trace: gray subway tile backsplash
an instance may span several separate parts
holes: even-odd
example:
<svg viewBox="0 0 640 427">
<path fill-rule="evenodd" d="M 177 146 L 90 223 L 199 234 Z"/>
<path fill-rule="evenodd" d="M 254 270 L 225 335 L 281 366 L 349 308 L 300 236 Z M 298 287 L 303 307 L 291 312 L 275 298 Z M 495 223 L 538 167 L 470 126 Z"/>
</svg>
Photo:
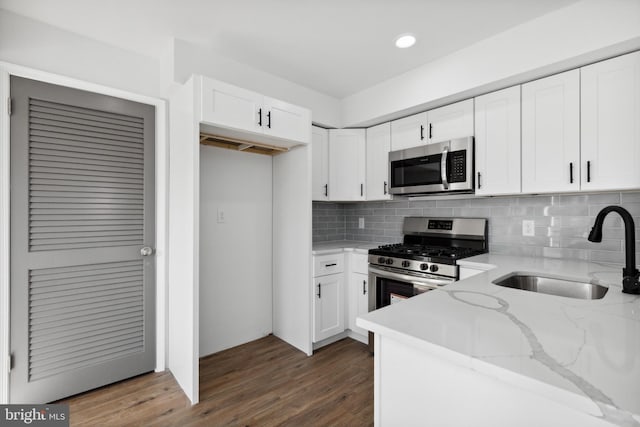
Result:
<svg viewBox="0 0 640 427">
<path fill-rule="evenodd" d="M 634 192 L 613 192 L 588 194 L 511 196 L 482 198 L 471 196 L 464 198 L 432 200 L 416 200 L 400 199 L 388 201 L 341 203 L 313 202 L 313 242 L 347 239 L 386 243 L 393 243 L 402 241 L 402 221 L 405 216 L 470 217 L 485 217 L 489 219 L 489 248 L 492 253 L 577 259 L 622 264 L 624 260 L 624 232 L 622 219 L 614 212 L 605 219 L 602 243 L 589 243 L 586 238 L 600 209 L 610 204 L 621 205 L 631 212 L 637 225 L 636 236 L 640 236 L 640 191 Z M 524 219 L 535 221 L 535 236 L 522 236 L 522 223 Z M 364 218 L 365 229 L 358 228 L 360 218 Z M 640 241 L 636 240 L 636 246 L 640 247 Z"/>
</svg>

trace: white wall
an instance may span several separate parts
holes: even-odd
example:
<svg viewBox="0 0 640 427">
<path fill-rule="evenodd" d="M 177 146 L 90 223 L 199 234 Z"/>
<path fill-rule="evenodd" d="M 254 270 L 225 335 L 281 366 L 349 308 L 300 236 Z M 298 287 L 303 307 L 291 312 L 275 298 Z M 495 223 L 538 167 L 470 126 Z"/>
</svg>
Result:
<svg viewBox="0 0 640 427">
<path fill-rule="evenodd" d="M 179 82 L 184 82 L 193 74 L 200 74 L 251 90 L 278 99 L 310 109 L 312 113 L 312 122 L 328 127 L 341 127 L 341 108 L 339 100 L 284 79 L 222 56 L 206 46 L 200 46 L 180 40 L 174 40 L 174 81 Z"/>
<path fill-rule="evenodd" d="M 200 312 L 200 357 L 249 342 L 272 333 L 272 157 L 263 155 L 236 151 L 201 145 L 200 150 L 200 288 L 199 296 Z M 224 223 L 217 220 L 218 209 L 224 213 Z"/>
<path fill-rule="evenodd" d="M 311 319 L 313 302 L 311 280 L 312 221 L 311 184 L 311 146 L 297 146 L 287 153 L 273 157 L 273 280 L 273 334 L 309 355 L 312 353 Z"/>
<path fill-rule="evenodd" d="M 107 86 L 149 96 L 160 96 L 160 81 L 159 60 L 134 53 L 76 34 L 0 9 L 0 60 Z"/>
<path fill-rule="evenodd" d="M 198 140 L 199 132 L 196 120 L 198 116 L 194 98 L 194 82 L 191 80 L 183 86 L 175 90 L 170 99 L 169 186 L 169 269 L 168 304 L 168 367 L 193 405 L 199 401 L 198 328 L 198 229 L 199 153 Z"/>
<path fill-rule="evenodd" d="M 474 96 L 618 54 L 640 48 L 640 0 L 584 0 L 577 3 L 530 21 L 432 62 L 343 99 L 342 104 L 342 118 L 344 126 L 370 125 Z"/>
</svg>

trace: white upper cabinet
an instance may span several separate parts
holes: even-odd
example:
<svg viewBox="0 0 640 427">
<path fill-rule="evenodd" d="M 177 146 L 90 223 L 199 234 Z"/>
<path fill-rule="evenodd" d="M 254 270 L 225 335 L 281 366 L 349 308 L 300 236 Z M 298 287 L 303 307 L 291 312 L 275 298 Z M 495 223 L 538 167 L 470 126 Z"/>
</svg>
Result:
<svg viewBox="0 0 640 427">
<path fill-rule="evenodd" d="M 427 112 L 421 113 L 395 120 L 391 122 L 391 151 L 394 151 L 417 146 L 423 144 L 427 143 L 427 135 L 426 131 L 427 123 Z"/>
<path fill-rule="evenodd" d="M 389 122 L 366 129 L 366 196 L 367 200 L 386 200 L 391 198 L 389 193 L 388 178 L 388 154 L 391 148 L 391 124 Z"/>
<path fill-rule="evenodd" d="M 306 144 L 310 142 L 311 113 L 307 109 L 268 97 L 261 94 L 206 77 L 200 77 L 201 85 L 201 115 L 200 120 L 203 124 L 213 126 L 223 131 L 217 133 L 223 136 L 232 138 L 254 140 L 262 140 L 268 143 L 275 141 L 274 145 L 293 145 L 291 144 L 277 144 L 277 141 L 283 140 Z"/>
<path fill-rule="evenodd" d="M 529 193 L 568 191 L 580 190 L 580 120 L 579 113 L 580 103 L 579 70 L 576 69 L 522 85 L 522 193 Z"/>
<path fill-rule="evenodd" d="M 428 125 L 425 131 L 429 143 L 439 142 L 459 138 L 466 137 L 474 135 L 474 108 L 473 99 L 466 100 L 431 110 L 427 112 Z"/>
<path fill-rule="evenodd" d="M 202 116 L 201 121 L 214 125 L 235 129 L 241 129 L 256 132 L 262 132 L 259 117 L 259 112 L 262 106 L 263 96 L 257 93 L 222 82 L 206 78 L 202 78 L 202 85 L 201 110 Z"/>
<path fill-rule="evenodd" d="M 330 129 L 329 134 L 329 199 L 333 201 L 360 201 L 365 200 L 365 182 L 366 178 L 365 171 L 366 146 L 365 141 L 365 129 Z"/>
<path fill-rule="evenodd" d="M 475 98 L 475 128 L 476 194 L 483 195 L 494 195 L 519 193 L 521 189 L 520 92 L 520 86 L 515 86 Z"/>
<path fill-rule="evenodd" d="M 312 200 L 319 201 L 324 201 L 328 200 L 328 154 L 329 150 L 328 143 L 328 130 L 313 126 L 312 129 Z"/>
<path fill-rule="evenodd" d="M 633 53 L 583 67 L 581 71 L 581 184 L 583 190 L 636 189 L 640 187 L 640 52 Z"/>
<path fill-rule="evenodd" d="M 266 135 L 296 141 L 309 142 L 310 128 L 310 115 L 307 109 L 275 99 L 265 96 L 263 103 L 263 130 Z"/>
</svg>

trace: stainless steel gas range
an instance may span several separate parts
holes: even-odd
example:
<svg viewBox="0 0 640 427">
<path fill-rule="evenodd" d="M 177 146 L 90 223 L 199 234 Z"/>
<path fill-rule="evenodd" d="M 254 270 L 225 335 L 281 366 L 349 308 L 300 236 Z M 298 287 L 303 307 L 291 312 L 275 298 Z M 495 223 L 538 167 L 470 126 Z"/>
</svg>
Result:
<svg viewBox="0 0 640 427">
<path fill-rule="evenodd" d="M 456 260 L 488 252 L 488 229 L 487 218 L 447 218 L 405 217 L 403 227 L 404 238 L 402 243 L 381 246 L 368 252 L 369 268 L 369 311 L 383 307 L 454 282 L 459 279 L 459 267 Z M 370 346 L 373 341 L 371 334 L 369 340 Z"/>
</svg>

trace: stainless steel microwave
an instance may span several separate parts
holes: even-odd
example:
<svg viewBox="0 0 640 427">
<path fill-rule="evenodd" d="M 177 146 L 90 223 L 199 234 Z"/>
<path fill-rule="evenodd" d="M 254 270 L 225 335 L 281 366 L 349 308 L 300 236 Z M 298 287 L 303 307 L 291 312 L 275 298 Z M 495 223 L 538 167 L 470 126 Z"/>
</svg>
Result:
<svg viewBox="0 0 640 427">
<path fill-rule="evenodd" d="M 390 193 L 403 195 L 454 192 L 474 192 L 474 141 L 472 136 L 390 152 L 389 156 L 389 171 Z"/>
</svg>

